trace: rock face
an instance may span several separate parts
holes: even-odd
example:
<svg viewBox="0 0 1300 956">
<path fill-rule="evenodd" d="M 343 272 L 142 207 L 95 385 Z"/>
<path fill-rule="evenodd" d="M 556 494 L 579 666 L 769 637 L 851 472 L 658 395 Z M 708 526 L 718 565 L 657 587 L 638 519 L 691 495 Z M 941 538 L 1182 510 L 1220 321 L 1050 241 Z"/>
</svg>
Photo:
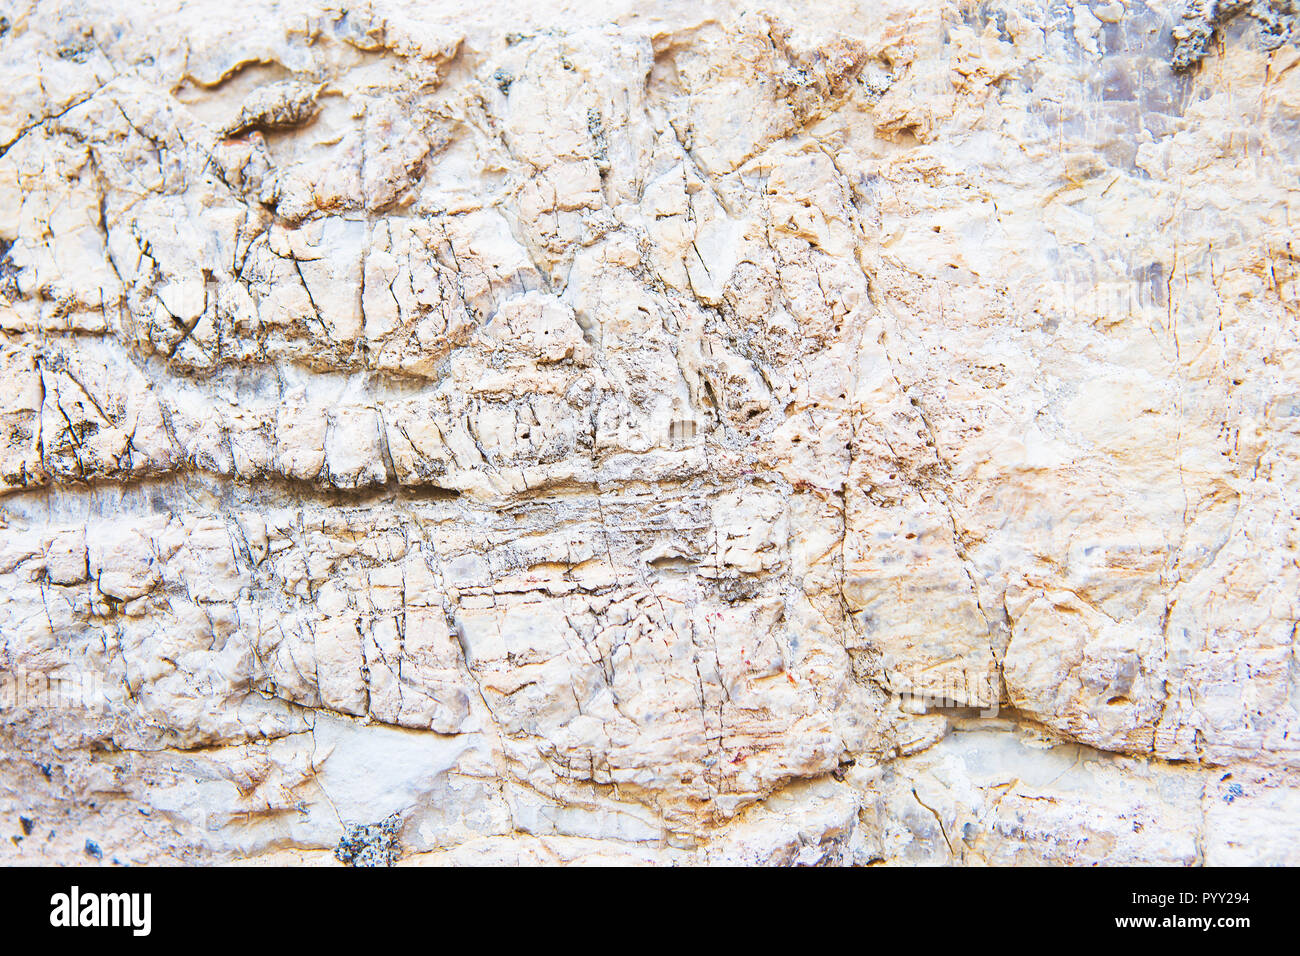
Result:
<svg viewBox="0 0 1300 956">
<path fill-rule="evenodd" d="M 365 3 L 344 7 L 266 0 L 247 12 L 208 0 L 6 0 L 0 32 L 0 862 L 179 862 L 1300 863 L 1300 336 L 1300 60 L 1293 4 L 1074 0 L 770 4 Z"/>
</svg>

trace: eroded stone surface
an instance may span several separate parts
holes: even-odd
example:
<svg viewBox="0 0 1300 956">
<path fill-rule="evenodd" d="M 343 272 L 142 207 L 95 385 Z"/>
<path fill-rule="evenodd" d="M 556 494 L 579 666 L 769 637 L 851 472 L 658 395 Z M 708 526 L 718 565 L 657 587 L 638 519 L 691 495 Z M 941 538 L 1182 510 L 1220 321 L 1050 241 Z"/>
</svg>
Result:
<svg viewBox="0 0 1300 956">
<path fill-rule="evenodd" d="M 0 860 L 103 862 L 394 862 L 437 863 L 1300 863 L 1290 820 L 1300 799 L 1300 672 L 1296 657 L 1300 262 L 1293 232 L 1300 167 L 1300 62 L 1285 4 L 1023 3 L 582 6 L 264 4 L 236 21 L 216 3 L 9 4 L 0 64 L 0 677 Z"/>
</svg>

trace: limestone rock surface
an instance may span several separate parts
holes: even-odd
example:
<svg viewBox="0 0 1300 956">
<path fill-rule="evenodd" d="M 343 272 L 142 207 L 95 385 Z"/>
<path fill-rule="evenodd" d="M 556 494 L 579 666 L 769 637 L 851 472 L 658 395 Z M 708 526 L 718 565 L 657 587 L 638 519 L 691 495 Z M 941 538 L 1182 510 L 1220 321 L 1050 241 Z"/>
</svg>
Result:
<svg viewBox="0 0 1300 956">
<path fill-rule="evenodd" d="M 215 0 L 2 0 L 0 37 L 0 862 L 196 863 L 1300 864 L 1300 87 L 1296 4 L 1132 0 L 503 3 L 259 0 L 236 12 Z"/>
</svg>

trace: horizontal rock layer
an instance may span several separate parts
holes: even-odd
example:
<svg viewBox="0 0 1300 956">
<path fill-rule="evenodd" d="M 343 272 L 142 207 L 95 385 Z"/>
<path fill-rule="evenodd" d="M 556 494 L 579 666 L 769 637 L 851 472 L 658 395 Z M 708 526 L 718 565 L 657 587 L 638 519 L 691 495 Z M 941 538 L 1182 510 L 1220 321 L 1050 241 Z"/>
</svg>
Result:
<svg viewBox="0 0 1300 956">
<path fill-rule="evenodd" d="M 265 0 L 237 17 L 222 3 L 11 3 L 0 21 L 0 588 L 0 834 L 0 862 L 183 862 L 1300 863 L 1300 680 L 1296 635 L 1300 570 L 1300 249 L 1300 35 L 1287 5 L 1066 1 L 790 4 L 367 4 L 345 7 Z"/>
</svg>

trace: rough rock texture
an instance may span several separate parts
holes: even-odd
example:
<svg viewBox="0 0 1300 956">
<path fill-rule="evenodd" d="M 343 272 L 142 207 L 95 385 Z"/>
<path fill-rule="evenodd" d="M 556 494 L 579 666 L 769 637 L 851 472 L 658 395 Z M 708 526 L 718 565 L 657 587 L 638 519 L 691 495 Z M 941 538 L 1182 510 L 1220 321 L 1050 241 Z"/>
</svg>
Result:
<svg viewBox="0 0 1300 956">
<path fill-rule="evenodd" d="M 0 861 L 120 862 L 1203 863 L 1300 863 L 1300 564 L 1300 72 L 1290 4 L 1067 0 L 708 5 L 697 2 L 257 4 L 144 0 L 4 0 L 0 33 Z"/>
</svg>

